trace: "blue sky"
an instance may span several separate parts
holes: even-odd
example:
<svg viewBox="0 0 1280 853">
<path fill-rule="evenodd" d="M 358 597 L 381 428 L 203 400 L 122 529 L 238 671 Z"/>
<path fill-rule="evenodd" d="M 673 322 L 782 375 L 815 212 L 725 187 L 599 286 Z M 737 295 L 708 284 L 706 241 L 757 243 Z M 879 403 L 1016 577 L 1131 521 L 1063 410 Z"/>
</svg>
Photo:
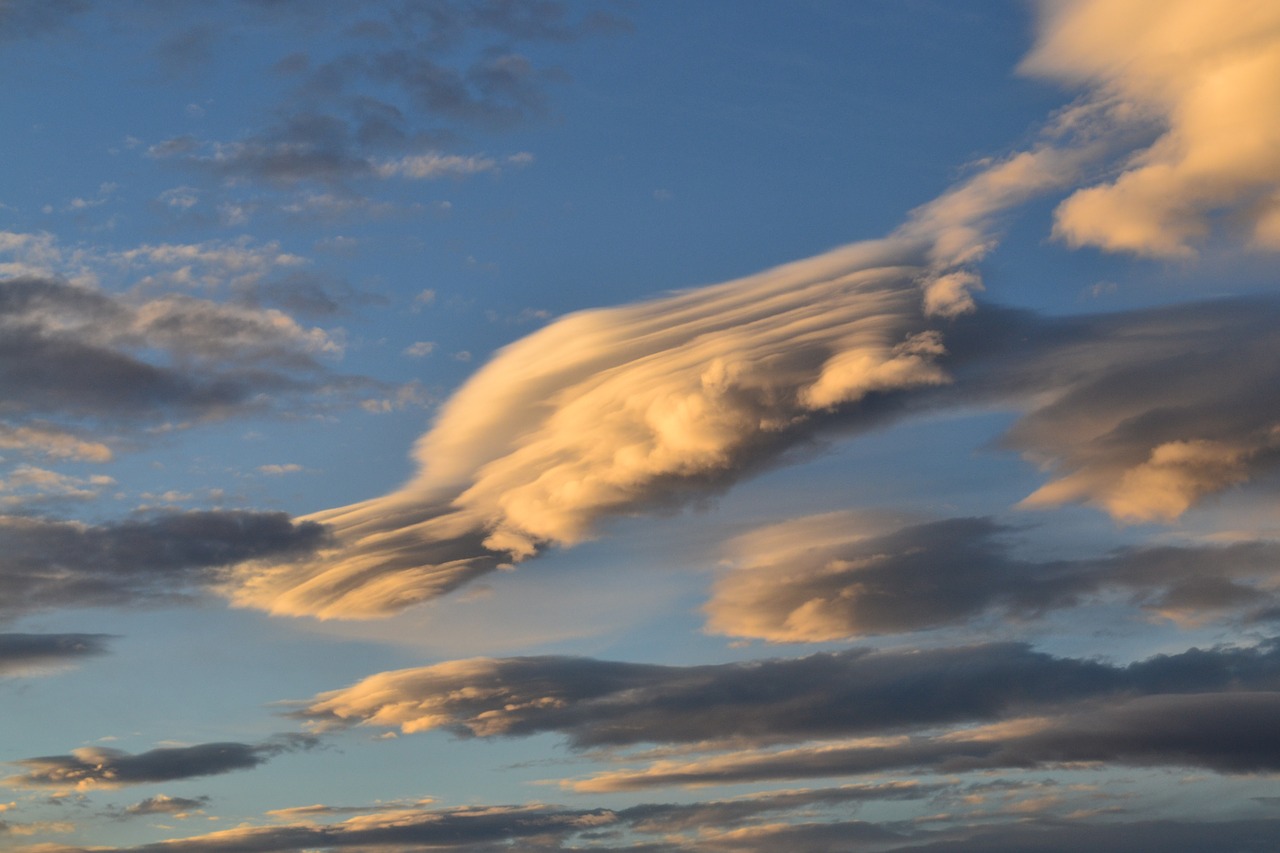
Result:
<svg viewBox="0 0 1280 853">
<path fill-rule="evenodd" d="M 165 3 L 0 0 L 0 357 L 0 763 L 0 847 L 34 851 L 549 850 L 1250 850 L 1277 836 L 1278 564 L 1275 250 L 1280 249 L 1280 16 L 1269 2 L 1053 2 L 560 3 L 555 0 Z"/>
</svg>

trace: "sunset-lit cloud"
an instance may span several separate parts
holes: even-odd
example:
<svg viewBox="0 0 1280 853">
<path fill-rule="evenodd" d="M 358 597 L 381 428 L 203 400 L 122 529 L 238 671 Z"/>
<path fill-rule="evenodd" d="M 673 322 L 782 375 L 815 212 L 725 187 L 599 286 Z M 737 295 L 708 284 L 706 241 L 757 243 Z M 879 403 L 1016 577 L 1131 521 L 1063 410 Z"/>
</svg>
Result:
<svg viewBox="0 0 1280 853">
<path fill-rule="evenodd" d="M 0 72 L 7 71 L 0 229 L 0 706 L 9 736 L 0 787 L 0 846 L 26 853 L 403 853 L 408 850 L 677 853 L 1264 850 L 1277 838 L 1275 721 L 1280 715 L 1280 303 L 1269 253 L 1280 247 L 1280 12 L 1262 0 L 1051 0 L 1022 4 L 644 4 L 566 0 L 236 0 L 217 4 L 0 0 Z"/>
<path fill-rule="evenodd" d="M 1054 232 L 1070 244 L 1161 257 L 1187 257 L 1221 222 L 1236 237 L 1266 250 L 1280 248 L 1280 152 L 1280 9 L 1266 2 L 1240 2 L 1213 7 L 1191 0 L 1112 3 L 1107 0 L 1073 0 L 1041 4 L 1040 40 L 1022 65 L 1024 71 L 1094 88 L 1099 96 L 1120 101 L 1129 120 L 1158 126 L 1156 141 L 1131 156 L 1114 179 L 1078 190 L 1058 207 Z"/>
</svg>

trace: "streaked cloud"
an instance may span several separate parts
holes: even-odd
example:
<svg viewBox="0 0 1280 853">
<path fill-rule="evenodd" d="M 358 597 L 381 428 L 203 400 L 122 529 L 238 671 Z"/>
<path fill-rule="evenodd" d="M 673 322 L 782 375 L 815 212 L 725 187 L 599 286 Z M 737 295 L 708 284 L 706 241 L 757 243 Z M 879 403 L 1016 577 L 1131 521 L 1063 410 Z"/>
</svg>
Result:
<svg viewBox="0 0 1280 853">
<path fill-rule="evenodd" d="M 780 751 L 744 751 L 685 762 L 659 761 L 639 770 L 607 771 L 566 784 L 580 792 L 622 791 L 653 787 L 725 784 L 852 775 L 908 770 L 926 773 L 957 773 L 1004 768 L 1036 768 L 1088 762 L 1141 767 L 1159 766 L 1201 768 L 1226 773 L 1274 772 L 1280 768 L 1280 751 L 1265 746 L 1269 722 L 1280 709 L 1280 692 L 1241 693 L 1224 691 L 1204 694 L 1171 694 L 1139 697 L 1074 708 L 1058 708 L 1053 716 L 1019 719 L 931 736 L 923 735 L 815 745 Z"/>
<path fill-rule="evenodd" d="M 101 525 L 24 516 L 0 516 L 0 619 L 10 619 L 33 611 L 70 607 L 144 605 L 181 602 L 210 588 L 224 577 L 223 567 L 247 559 L 262 560 L 283 559 L 314 548 L 324 542 L 325 532 L 319 525 L 292 522 L 285 513 L 235 510 L 212 510 L 184 512 L 159 512 Z"/>
<path fill-rule="evenodd" d="M 1014 643 L 938 649 L 854 650 L 795 658 L 683 667 L 650 665 L 565 657 L 479 658 L 377 674 L 348 687 L 315 696 L 295 714 L 322 729 L 356 724 L 397 728 L 408 733 L 440 728 L 465 737 L 514 737 L 555 730 L 577 748 L 648 743 L 697 743 L 725 739 L 764 743 L 852 735 L 878 735 L 937 725 L 1002 719 L 1030 710 L 1106 696 L 1272 689 L 1280 676 L 1280 646 L 1272 643 L 1259 648 L 1197 649 L 1120 666 L 1048 655 Z"/>
<path fill-rule="evenodd" d="M 1222 546 L 1151 546 L 1122 549 L 1097 558 L 1038 562 L 1011 556 L 1011 531 L 986 518 L 956 519 L 910 524 L 858 513 L 834 513 L 788 521 L 745 534 L 732 545 L 738 564 L 720 578 L 705 609 L 710 632 L 782 642 L 817 642 L 962 625 L 983 620 L 1027 619 L 1108 599 L 1128 600 L 1147 619 L 1157 615 L 1189 623 L 1230 616 L 1247 619 L 1277 606 L 1273 590 L 1280 560 L 1280 544 L 1269 541 L 1238 542 Z"/>
<path fill-rule="evenodd" d="M 312 748 L 317 744 L 316 738 L 290 733 L 256 744 L 229 742 L 197 744 L 193 746 L 163 747 L 136 754 L 98 746 L 77 748 L 66 755 L 43 756 L 8 762 L 24 769 L 23 773 L 5 778 L 4 785 L 20 788 L 51 788 L 64 791 L 119 787 L 146 783 L 165 782 L 251 769 L 283 753 Z"/>
</svg>

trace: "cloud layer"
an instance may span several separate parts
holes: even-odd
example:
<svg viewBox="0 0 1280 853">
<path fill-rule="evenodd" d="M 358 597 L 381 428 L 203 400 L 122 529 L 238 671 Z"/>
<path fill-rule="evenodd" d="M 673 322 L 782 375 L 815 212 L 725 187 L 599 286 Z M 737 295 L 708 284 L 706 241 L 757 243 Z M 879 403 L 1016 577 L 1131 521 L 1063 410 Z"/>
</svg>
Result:
<svg viewBox="0 0 1280 853">
<path fill-rule="evenodd" d="M 1260 648 L 1197 649 L 1122 666 L 1050 656 L 1016 643 L 924 650 L 848 651 L 797 658 L 685 667 L 649 665 L 563 657 L 481 658 L 376 674 L 349 687 L 315 696 L 296 714 L 322 729 L 356 724 L 391 727 L 410 732 L 441 728 L 466 737 L 525 736 L 550 730 L 564 734 L 575 747 L 624 746 L 645 743 L 694 743 L 725 738 L 765 743 L 851 735 L 874 735 L 936 725 L 995 720 L 1054 705 L 1107 696 L 1275 689 L 1280 686 L 1280 647 L 1273 643 Z"/>
</svg>

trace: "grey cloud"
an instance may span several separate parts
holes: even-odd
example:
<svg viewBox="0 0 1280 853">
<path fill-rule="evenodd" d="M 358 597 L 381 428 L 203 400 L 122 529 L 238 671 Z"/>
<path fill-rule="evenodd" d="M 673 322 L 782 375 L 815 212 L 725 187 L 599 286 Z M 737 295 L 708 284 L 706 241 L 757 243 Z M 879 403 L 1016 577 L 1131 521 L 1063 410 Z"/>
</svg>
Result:
<svg viewBox="0 0 1280 853">
<path fill-rule="evenodd" d="M 334 317 L 350 313 L 356 305 L 383 305 L 387 301 L 385 297 L 372 293 L 357 290 L 344 280 L 333 276 L 308 272 L 291 272 L 281 277 L 249 284 L 236 288 L 237 297 L 242 303 L 254 308 L 266 305 L 278 306 L 294 315 L 318 317 Z"/>
<path fill-rule="evenodd" d="M 312 748 L 319 742 L 313 737 L 288 734 L 256 744 L 232 742 L 207 743 L 184 747 L 164 747 L 136 754 L 100 747 L 83 747 L 64 755 L 34 757 L 10 762 L 26 771 L 3 780 L 8 786 L 22 788 L 72 788 L 113 787 L 158 782 L 165 782 L 251 769 L 283 753 Z"/>
<path fill-rule="evenodd" d="M 341 345 L 330 333 L 300 326 L 285 314 L 176 295 L 138 301 L 54 279 L 27 276 L 0 281 L 0 393 L 7 402 L 5 417 L 13 423 L 41 423 L 41 419 L 60 418 L 60 428 L 74 433 L 75 421 L 117 425 L 174 418 L 180 420 L 220 417 L 248 409 L 282 409 L 303 404 L 310 395 L 346 397 L 381 385 L 371 380 L 336 374 L 319 360 L 319 355 L 340 353 Z"/>
<path fill-rule="evenodd" d="M 211 801 L 207 795 L 196 798 L 175 797 L 160 794 L 130 805 L 124 809 L 123 814 L 131 817 L 158 814 L 169 814 L 178 815 L 204 808 Z"/>
<path fill-rule="evenodd" d="M 1085 763 L 1149 767 L 1193 767 L 1225 773 L 1252 773 L 1280 771 L 1280 747 L 1273 736 L 1275 714 L 1280 713 L 1280 692 L 1219 692 L 1144 696 L 1107 703 L 1055 708 L 1053 717 L 1011 721 L 977 729 L 962 729 L 938 736 L 909 736 L 878 743 L 830 743 L 775 752 L 748 751 L 709 757 L 684 763 L 666 762 L 638 770 L 608 771 L 570 784 L 578 791 L 617 791 L 676 785 L 726 784 L 853 775 L 907 770 L 929 773 L 958 773 L 1007 768 L 1029 768 Z"/>
<path fill-rule="evenodd" d="M 1267 851 L 1280 828 L 1280 820 L 1263 818 L 1196 822 L 1172 820 L 1091 822 L 1080 820 L 1028 820 L 939 831 L 915 831 L 901 824 L 887 826 L 853 820 L 779 822 L 745 827 L 706 825 L 706 831 L 690 841 L 673 835 L 658 842 L 623 838 L 631 810 L 615 812 L 531 807 L 492 806 L 483 819 L 478 808 L 425 812 L 418 818 L 397 812 L 402 827 L 397 833 L 381 827 L 358 828 L 347 824 L 246 828 L 128 848 L 92 848 L 107 853 L 279 853 L 304 849 L 418 850 L 425 843 L 436 849 L 489 853 L 510 850 L 513 841 L 526 851 L 562 851 L 613 850 L 634 853 L 698 853 L 705 850 L 732 853 L 864 853 L 907 853 L 911 851 L 1069 853 L 1088 850 L 1100 853 L 1164 853 L 1169 850 L 1203 853 Z M 84 848 L 44 845 L 46 853 L 89 853 Z"/>
<path fill-rule="evenodd" d="M 644 804 L 618 810 L 617 817 L 638 832 L 664 834 L 691 831 L 713 826 L 726 827 L 742 827 L 749 821 L 765 815 L 798 810 L 838 806 L 855 807 L 863 802 L 926 799 L 945 789 L 942 784 L 923 784 L 912 781 L 900 781 L 781 792 L 773 792 L 734 799 L 675 804 Z"/>
<path fill-rule="evenodd" d="M 285 513 L 216 510 L 208 511 L 154 514 L 98 526 L 28 517 L 0 516 L 0 620 L 47 608 L 152 604 L 182 600 L 221 581 L 223 567 L 247 559 L 271 560 L 295 557 L 323 545 L 327 533 L 319 524 L 293 523 Z"/>
<path fill-rule="evenodd" d="M 984 615 L 1029 617 L 1079 605 L 1104 593 L 1126 594 L 1135 605 L 1172 618 L 1204 618 L 1212 614 L 1258 612 L 1277 603 L 1269 582 L 1280 570 L 1280 544 L 1263 540 L 1219 546 L 1166 546 L 1123 549 L 1093 560 L 1038 562 L 1014 558 L 1005 539 L 1011 531 L 989 519 L 954 519 L 907 526 L 881 535 L 863 535 L 847 516 L 835 515 L 812 519 L 827 529 L 798 525 L 789 536 L 787 522 L 762 531 L 779 530 L 775 538 L 788 539 L 789 548 L 770 555 L 748 557 L 748 562 L 721 577 L 706 608 L 710 631 L 782 642 L 822 641 L 865 635 L 907 632 L 961 624 Z M 740 547 L 750 554 L 758 536 L 748 535 Z"/>
<path fill-rule="evenodd" d="M 1165 853 L 1174 849 L 1182 853 L 1222 853 L 1227 850 L 1245 853 L 1268 850 L 1280 834 L 1280 819 L 1241 819 L 1214 821 L 1163 820 L 1095 823 L 1078 820 L 1053 822 L 1033 821 L 1010 825 L 972 827 L 947 833 L 937 833 L 944 838 L 892 848 L 890 853 L 1072 853 L 1086 850 L 1092 853 Z"/>
<path fill-rule="evenodd" d="M 1176 518 L 1203 498 L 1274 468 L 1280 456 L 1280 404 L 1269 390 L 1280 384 L 1280 301 L 1271 296 L 1204 302 L 1110 314 L 1055 318 L 988 306 L 958 324 L 946 338 L 957 383 L 942 392 L 954 403 L 977 400 L 1003 401 L 1026 411 L 1000 442 L 1051 471 L 1054 479 L 1026 500 L 1028 507 L 1080 501 L 1095 505 L 1123 522 L 1166 521 Z"/>
<path fill-rule="evenodd" d="M 264 853 L 314 848 L 377 850 L 439 849 L 481 851 L 509 850 L 516 841 L 522 850 L 577 850 L 575 839 L 588 842 L 590 849 L 645 851 L 687 851 L 722 848 L 714 842 L 719 833 L 746 833 L 766 818 L 803 810 L 810 818 L 816 809 L 857 807 L 862 802 L 924 798 L 936 788 L 906 782 L 766 793 L 743 798 L 687 804 L 645 804 L 625 809 L 575 809 L 551 805 L 496 805 L 437 809 L 409 808 L 375 811 L 352 820 L 322 825 L 301 824 L 241 828 L 132 848 L 101 848 L 121 851 L 172 851 L 176 853 Z M 905 836 L 866 823 L 843 821 L 826 824 L 810 824 L 810 835 L 818 835 L 826 825 L 829 841 L 841 830 L 845 840 L 901 841 Z M 669 841 L 654 843 L 619 840 L 623 832 L 671 837 Z M 685 830 L 703 832 L 693 845 L 678 842 L 675 834 Z M 762 826 L 763 836 L 777 837 L 779 829 Z M 731 849 L 770 849 L 736 846 Z"/>
<path fill-rule="evenodd" d="M 360 7 L 360 19 L 352 21 L 350 6 L 333 5 L 327 15 L 298 10 L 322 4 L 293 4 L 292 16 L 314 29 L 343 28 L 346 37 L 363 42 L 318 65 L 306 53 L 290 52 L 274 69 L 297 84 L 292 96 L 280 106 L 274 123 L 236 140 L 203 143 L 190 137 L 174 137 L 150 148 L 151 154 L 234 181 L 259 181 L 282 186 L 313 182 L 343 188 L 372 174 L 376 155 L 418 154 L 457 146 L 465 129 L 505 130 L 546 113 L 548 86 L 563 79 L 561 72 L 536 67 L 513 47 L 524 42 L 567 42 L 595 34 L 626 29 L 624 21 L 598 9 L 580 15 L 559 1 L 395 3 Z M 181 57 L 182 66 L 210 50 L 217 34 L 206 24 L 195 24 L 159 47 L 159 57 Z M 358 91 L 367 80 L 391 86 L 393 103 Z M 289 5 L 255 4 L 275 26 L 293 22 L 278 17 Z M 470 36 L 485 44 L 474 57 L 462 50 Z M 175 49 L 190 41 L 197 51 Z"/>
<path fill-rule="evenodd" d="M 565 735 L 574 748 L 727 740 L 765 743 L 827 737 L 891 733 L 936 725 L 1002 719 L 1072 701 L 1119 695 L 1280 689 L 1280 643 L 1270 642 L 1256 648 L 1196 649 L 1121 666 L 1047 655 L 1019 643 L 900 651 L 853 650 L 796 658 L 684 667 L 663 666 L 562 657 L 471 659 L 378 674 L 343 689 L 319 694 L 295 715 L 323 726 L 359 724 L 401 727 L 406 733 L 439 727 L 461 736 L 524 736 L 551 730 Z"/>
<path fill-rule="evenodd" d="M 61 666 L 77 662 L 85 658 L 105 654 L 108 650 L 109 635 L 95 634 L 52 634 L 0 633 L 0 675 L 19 673 L 29 670 L 52 666 Z"/>
</svg>

